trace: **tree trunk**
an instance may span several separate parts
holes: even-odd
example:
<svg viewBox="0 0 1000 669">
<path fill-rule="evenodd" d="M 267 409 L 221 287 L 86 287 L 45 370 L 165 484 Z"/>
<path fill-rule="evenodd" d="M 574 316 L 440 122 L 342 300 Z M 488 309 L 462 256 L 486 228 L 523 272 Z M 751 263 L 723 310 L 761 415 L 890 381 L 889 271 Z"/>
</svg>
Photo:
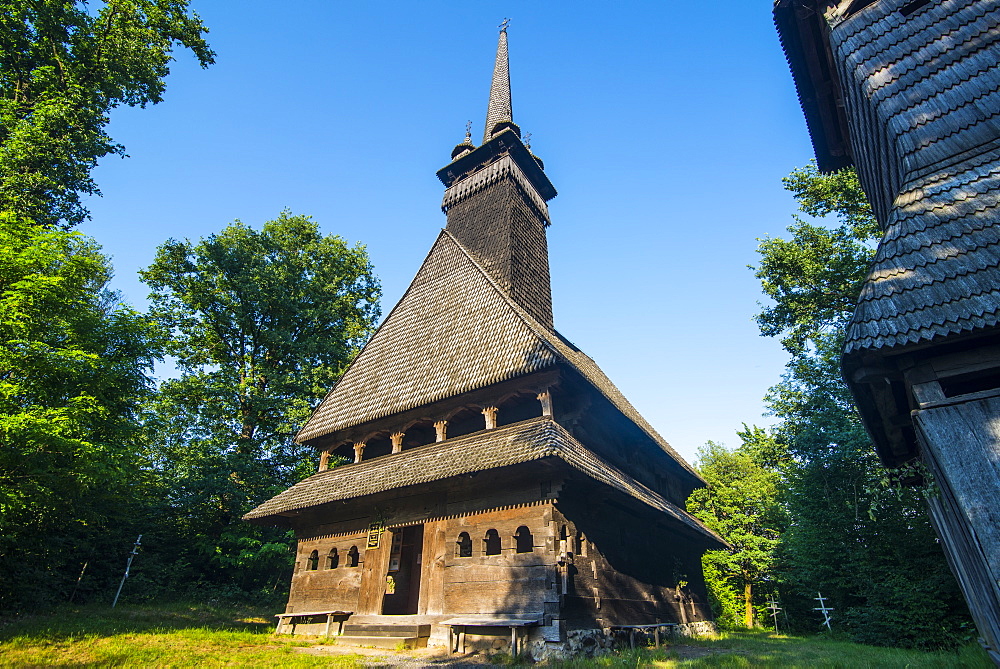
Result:
<svg viewBox="0 0 1000 669">
<path fill-rule="evenodd" d="M 744 595 L 745 605 L 745 610 L 744 623 L 747 628 L 752 628 L 754 623 L 753 618 L 752 595 L 752 584 L 748 579 L 745 583 Z"/>
</svg>

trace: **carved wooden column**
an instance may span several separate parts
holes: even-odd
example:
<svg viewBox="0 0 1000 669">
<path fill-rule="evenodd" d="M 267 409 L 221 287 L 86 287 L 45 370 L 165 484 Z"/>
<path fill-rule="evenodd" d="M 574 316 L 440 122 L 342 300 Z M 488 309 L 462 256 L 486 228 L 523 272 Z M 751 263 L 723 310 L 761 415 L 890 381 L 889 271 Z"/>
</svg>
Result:
<svg viewBox="0 0 1000 669">
<path fill-rule="evenodd" d="M 537 399 L 541 402 L 542 408 L 542 415 L 548 417 L 552 417 L 553 413 L 552 406 L 552 401 L 550 391 L 547 389 L 537 394 Z"/>
<path fill-rule="evenodd" d="M 363 452 L 365 448 L 366 444 L 365 442 L 358 442 L 353 445 L 355 453 L 355 463 L 361 463 L 363 456 Z"/>
<path fill-rule="evenodd" d="M 318 471 L 322 472 L 328 470 L 329 463 L 330 451 L 328 450 L 323 450 L 320 455 L 320 458 Z"/>
<path fill-rule="evenodd" d="M 497 425 L 497 416 L 498 408 L 494 406 L 482 408 L 482 413 L 485 419 L 485 429 L 489 430 L 491 429 L 495 429 Z"/>
<path fill-rule="evenodd" d="M 436 432 L 436 442 L 440 442 L 445 440 L 447 438 L 446 433 L 447 425 L 447 421 L 442 420 L 434 423 L 434 427 Z"/>
<path fill-rule="evenodd" d="M 392 453 L 397 453 L 401 452 L 402 448 L 402 441 L 404 436 L 404 432 L 397 432 L 390 435 L 392 447 Z"/>
</svg>

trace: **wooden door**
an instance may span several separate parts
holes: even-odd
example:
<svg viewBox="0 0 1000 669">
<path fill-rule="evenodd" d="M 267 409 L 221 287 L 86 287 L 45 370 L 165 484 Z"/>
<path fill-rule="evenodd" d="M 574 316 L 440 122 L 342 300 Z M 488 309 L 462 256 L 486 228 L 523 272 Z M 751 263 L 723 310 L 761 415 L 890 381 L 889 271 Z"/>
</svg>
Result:
<svg viewBox="0 0 1000 669">
<path fill-rule="evenodd" d="M 410 615 L 418 612 L 423 544 L 423 525 L 416 525 L 393 530 L 386 576 L 382 608 L 382 613 L 386 615 Z"/>
</svg>

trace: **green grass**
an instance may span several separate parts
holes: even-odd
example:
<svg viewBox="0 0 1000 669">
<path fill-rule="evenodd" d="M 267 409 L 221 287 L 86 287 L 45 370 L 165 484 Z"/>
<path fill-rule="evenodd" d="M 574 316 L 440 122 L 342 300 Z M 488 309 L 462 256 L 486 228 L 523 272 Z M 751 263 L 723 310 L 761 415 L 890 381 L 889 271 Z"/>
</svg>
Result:
<svg viewBox="0 0 1000 669">
<path fill-rule="evenodd" d="M 317 642 L 274 636 L 272 620 L 256 610 L 175 604 L 154 606 L 123 606 L 113 610 L 106 606 L 61 607 L 47 614 L 0 620 L 0 667 L 52 666 L 209 667 L 234 666 L 267 667 L 362 667 L 362 658 L 356 655 L 318 656 L 299 652 Z M 688 640 L 660 649 L 625 650 L 593 659 L 577 659 L 545 664 L 558 669 L 636 668 L 640 667 L 736 669 L 766 667 L 822 669 L 863 669 L 867 668 L 910 669 L 995 669 L 984 652 L 975 645 L 952 652 L 932 652 L 870 647 L 822 637 L 797 637 L 758 632 L 740 632 Z M 527 666 L 522 660 L 493 654 L 488 659 L 494 665 Z"/>
<path fill-rule="evenodd" d="M 815 669 L 996 669 L 985 652 L 976 645 L 967 646 L 955 652 L 943 651 L 932 652 L 868 646 L 821 637 L 798 637 L 749 631 L 724 633 L 716 636 L 676 642 L 669 648 L 629 650 L 590 660 L 572 660 L 557 664 L 562 669 L 574 669 L 643 667 L 736 669 L 768 667 Z M 708 653 L 701 657 L 688 657 L 699 652 Z"/>
<path fill-rule="evenodd" d="M 320 657 L 297 653 L 296 648 L 311 644 L 272 636 L 273 624 L 254 611 L 178 604 L 158 607 L 124 606 L 112 609 L 106 606 L 61 607 L 49 614 L 23 617 L 0 622 L 0 667 L 51 666 L 85 667 L 90 666 L 208 667 L 231 666 L 286 667 L 360 667 L 356 656 Z"/>
</svg>

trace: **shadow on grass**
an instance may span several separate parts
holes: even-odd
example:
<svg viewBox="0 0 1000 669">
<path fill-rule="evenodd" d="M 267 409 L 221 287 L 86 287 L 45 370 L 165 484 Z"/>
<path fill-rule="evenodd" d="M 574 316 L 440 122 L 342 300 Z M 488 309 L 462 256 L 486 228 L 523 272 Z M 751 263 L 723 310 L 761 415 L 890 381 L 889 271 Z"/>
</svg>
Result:
<svg viewBox="0 0 1000 669">
<path fill-rule="evenodd" d="M 592 667 L 626 668 L 639 667 L 739 669 L 761 667 L 793 667 L 831 669 L 856 669 L 860 667 L 876 667 L 888 669 L 994 669 L 985 652 L 975 644 L 952 651 L 925 651 L 867 646 L 825 636 L 797 637 L 758 631 L 725 632 L 717 636 L 672 641 L 666 648 L 626 650 L 590 660 L 573 660 L 552 664 L 568 669 L 582 669 Z"/>
<path fill-rule="evenodd" d="M 274 630 L 274 624 L 258 609 L 231 607 L 217 607 L 199 604 L 172 603 L 152 606 L 122 605 L 113 609 L 108 605 L 59 606 L 48 612 L 12 617 L 0 618 L 0 642 L 21 638 L 57 641 L 83 637 L 106 637 L 128 633 L 159 632 L 188 629 L 198 629 L 269 634 Z"/>
</svg>

